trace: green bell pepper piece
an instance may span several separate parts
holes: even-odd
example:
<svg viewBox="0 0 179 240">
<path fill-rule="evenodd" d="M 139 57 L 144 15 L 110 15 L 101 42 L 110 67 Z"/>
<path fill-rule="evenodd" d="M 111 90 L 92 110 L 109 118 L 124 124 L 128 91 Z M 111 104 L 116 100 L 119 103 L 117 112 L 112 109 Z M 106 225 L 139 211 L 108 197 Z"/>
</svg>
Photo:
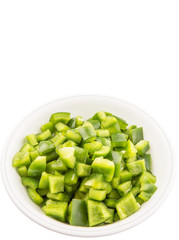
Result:
<svg viewBox="0 0 179 240">
<path fill-rule="evenodd" d="M 96 158 L 93 162 L 91 166 L 92 166 L 93 172 L 100 173 L 102 173 L 104 176 L 105 181 L 110 182 L 112 179 L 114 175 L 115 167 L 114 163 L 111 161 L 107 159 L 102 158 L 104 157 L 98 157 L 100 158 Z"/>
<path fill-rule="evenodd" d="M 138 187 L 132 187 L 131 191 L 135 197 L 136 196 L 137 196 L 138 193 L 140 193 L 140 188 Z"/>
<path fill-rule="evenodd" d="M 49 174 L 45 173 L 47 172 L 42 172 L 42 173 L 39 183 L 38 187 L 41 189 L 45 189 L 49 187 Z"/>
<path fill-rule="evenodd" d="M 120 183 L 122 183 L 132 180 L 132 175 L 129 171 L 125 169 L 126 170 L 121 171 L 120 174 Z"/>
<path fill-rule="evenodd" d="M 109 137 L 110 135 L 109 131 L 106 129 L 97 129 L 99 130 L 95 130 L 97 138 L 98 137 Z"/>
<path fill-rule="evenodd" d="M 101 124 L 103 128 L 108 128 L 112 126 L 117 123 L 117 119 L 114 117 L 108 116 L 103 120 L 102 119 Z"/>
<path fill-rule="evenodd" d="M 42 209 L 45 213 L 46 215 L 54 218 L 60 221 L 65 222 L 66 220 L 67 215 L 68 203 L 66 202 L 53 201 L 51 200 L 48 204 L 48 206 L 46 202 L 46 205 L 42 207 Z"/>
<path fill-rule="evenodd" d="M 72 185 L 65 184 L 65 192 L 69 193 L 73 193 L 77 190 L 79 183 L 78 181 L 76 184 Z"/>
<path fill-rule="evenodd" d="M 61 132 L 57 134 L 56 134 L 51 140 L 55 147 L 59 146 L 59 145 L 64 143 L 66 139 L 66 138 Z"/>
<path fill-rule="evenodd" d="M 57 160 L 52 163 L 51 168 L 55 171 L 66 172 L 68 169 L 61 159 L 59 157 Z"/>
<path fill-rule="evenodd" d="M 55 127 L 58 132 L 66 131 L 69 130 L 69 127 L 65 124 L 61 122 L 59 122 L 55 124 Z"/>
<path fill-rule="evenodd" d="M 30 152 L 36 150 L 34 146 L 30 145 L 29 143 L 25 143 L 21 148 L 19 152 L 23 153 Z"/>
<path fill-rule="evenodd" d="M 135 128 L 130 130 L 130 136 L 132 141 L 134 145 L 136 144 L 141 140 L 143 140 L 143 128 L 141 127 L 137 128 Z"/>
<path fill-rule="evenodd" d="M 99 137 L 95 139 L 97 140 L 95 141 L 97 141 L 101 142 L 103 146 L 108 146 L 111 150 L 112 148 L 111 140 L 106 138 Z"/>
<path fill-rule="evenodd" d="M 84 163 L 86 163 L 86 160 L 88 156 L 88 151 L 84 149 L 77 146 L 74 146 L 75 152 L 74 156 L 76 157 L 76 161 Z"/>
<path fill-rule="evenodd" d="M 118 216 L 117 211 L 114 215 L 114 220 L 113 221 L 115 222 L 119 220 L 119 214 Z"/>
<path fill-rule="evenodd" d="M 38 144 L 38 142 L 35 135 L 33 134 L 29 134 L 31 135 L 27 135 L 26 138 L 26 139 L 30 145 L 31 144 L 33 146 L 39 145 Z"/>
<path fill-rule="evenodd" d="M 107 159 L 112 160 L 114 162 L 115 168 L 114 176 L 115 178 L 119 178 L 120 177 L 120 173 L 122 169 L 122 163 L 121 165 L 122 161 L 122 154 L 120 152 L 114 151 L 110 151 L 108 155 L 107 154 Z"/>
<path fill-rule="evenodd" d="M 47 189 L 41 189 L 37 188 L 36 190 L 39 195 L 42 196 L 42 197 L 47 195 L 49 190 Z M 43 203 L 45 203 L 44 201 Z"/>
<path fill-rule="evenodd" d="M 157 188 L 154 184 L 147 176 L 143 176 L 140 180 L 141 187 L 140 190 L 141 191 L 139 195 L 137 196 L 144 201 L 148 201 L 156 190 L 157 190 Z"/>
<path fill-rule="evenodd" d="M 92 140 L 94 141 L 96 137 L 96 134 L 94 128 L 91 126 L 83 126 L 79 128 L 79 132 L 81 136 L 85 142 L 88 142 Z"/>
<path fill-rule="evenodd" d="M 85 178 L 83 178 L 81 182 L 78 190 L 80 190 L 78 191 L 82 193 L 86 193 L 90 190 L 88 190 L 89 186 L 88 188 L 85 187 L 85 183 L 89 180 L 88 179 L 86 176 Z"/>
<path fill-rule="evenodd" d="M 92 167 L 91 169 L 91 166 L 83 163 L 81 163 L 80 162 L 76 164 L 76 172 L 78 177 L 85 177 L 90 175 Z"/>
<path fill-rule="evenodd" d="M 138 160 L 134 162 L 126 163 L 126 166 L 129 171 L 130 171 L 133 176 L 136 176 L 140 174 L 144 171 L 146 170 L 145 164 L 145 160 L 144 159 L 142 160 Z"/>
<path fill-rule="evenodd" d="M 23 185 L 31 188 L 32 189 L 36 189 L 38 187 L 39 183 L 39 181 L 37 179 L 29 177 L 22 177 L 21 180 Z"/>
<path fill-rule="evenodd" d="M 106 115 L 104 111 L 103 113 L 101 110 L 101 112 L 97 112 L 92 118 L 92 120 L 99 120 L 100 122 L 105 120 L 106 119 Z"/>
<path fill-rule="evenodd" d="M 39 144 L 39 151 L 40 155 L 45 155 L 47 153 L 52 152 L 55 148 L 55 147 L 51 141 L 47 140 L 48 141 L 41 141 Z"/>
<path fill-rule="evenodd" d="M 68 122 L 68 124 L 67 124 L 69 128 L 74 129 L 76 126 L 76 118 L 71 118 Z"/>
<path fill-rule="evenodd" d="M 72 196 L 70 195 L 72 194 L 66 193 L 61 193 L 63 192 L 57 193 L 52 193 L 48 192 L 47 195 L 48 198 L 54 200 L 60 201 L 63 202 L 69 202 Z"/>
<path fill-rule="evenodd" d="M 128 125 L 126 121 L 123 119 L 117 116 L 114 116 L 117 120 L 119 124 L 121 130 L 125 130 L 126 129 Z"/>
<path fill-rule="evenodd" d="M 18 168 L 18 172 L 21 177 L 26 177 L 27 175 L 27 167 L 26 166 L 22 166 Z"/>
<path fill-rule="evenodd" d="M 78 177 L 75 171 L 71 169 L 69 170 L 65 173 L 65 177 L 64 180 L 65 184 L 72 185 L 77 184 L 78 180 Z"/>
<path fill-rule="evenodd" d="M 107 198 L 114 199 L 119 199 L 120 197 L 119 193 L 118 192 L 118 191 L 113 189 L 108 195 L 107 193 Z"/>
<path fill-rule="evenodd" d="M 32 177 L 36 177 L 41 176 L 42 172 L 45 171 L 46 167 L 46 157 L 44 156 L 38 156 L 30 165 L 28 169 L 28 176 Z"/>
<path fill-rule="evenodd" d="M 124 134 L 122 133 L 112 133 L 111 135 L 112 143 L 113 147 L 125 147 L 127 143 L 127 140 Z"/>
<path fill-rule="evenodd" d="M 81 116 L 77 116 L 76 119 L 76 127 L 77 127 L 81 126 L 84 122 L 83 118 Z"/>
<path fill-rule="evenodd" d="M 27 191 L 30 197 L 33 201 L 35 203 L 38 205 L 42 204 L 44 200 L 36 191 L 36 190 L 29 187 L 28 186 Z"/>
<path fill-rule="evenodd" d="M 138 210 L 139 210 L 140 206 L 137 202 L 133 194 L 131 193 L 133 192 L 129 192 L 129 193 L 125 195 L 120 199 L 118 201 L 116 205 L 116 209 L 119 216 L 120 220 L 124 219 L 129 216 L 131 215 Z"/>
<path fill-rule="evenodd" d="M 66 135 L 67 139 L 71 140 L 79 144 L 81 142 L 82 138 L 80 134 L 75 132 L 76 131 L 70 130 L 69 129 L 66 133 Z"/>
<path fill-rule="evenodd" d="M 124 148 L 125 153 L 123 155 L 124 158 L 130 158 L 136 156 L 137 151 L 133 143 L 129 140 L 128 139 L 127 144 Z"/>
<path fill-rule="evenodd" d="M 29 165 L 31 163 L 30 158 L 29 152 L 24 152 L 26 153 L 22 152 L 17 152 L 14 157 L 13 160 L 12 166 L 15 167 L 20 167 L 25 165 Z"/>
<path fill-rule="evenodd" d="M 87 208 L 88 216 L 89 226 L 94 226 L 100 224 L 104 222 L 108 219 L 109 219 L 111 215 L 108 209 L 104 203 L 95 201 L 93 200 L 88 200 L 87 203 Z"/>
<path fill-rule="evenodd" d="M 91 153 L 91 155 L 95 153 L 93 152 L 100 150 L 102 147 L 103 146 L 101 142 L 97 141 L 94 141 L 90 143 L 84 143 L 84 146 L 83 146 L 85 150 L 87 150 L 90 155 Z"/>
<path fill-rule="evenodd" d="M 64 192 L 64 177 L 63 175 L 59 176 L 49 175 L 49 187 L 50 193 L 53 193 Z"/>
<path fill-rule="evenodd" d="M 137 150 L 139 155 L 142 156 L 150 149 L 149 142 L 144 140 L 142 140 L 138 142 L 135 146 Z"/>
<path fill-rule="evenodd" d="M 52 114 L 50 118 L 50 122 L 53 122 L 51 123 L 56 124 L 57 122 L 61 122 L 65 124 L 67 124 L 70 119 L 70 113 L 66 112 L 60 112 Z"/>
<path fill-rule="evenodd" d="M 88 197 L 90 197 L 88 198 L 94 200 L 99 201 L 103 201 L 106 197 L 106 191 L 104 190 L 98 190 L 91 188 L 90 188 Z"/>
<path fill-rule="evenodd" d="M 36 135 L 36 138 L 38 142 L 39 142 L 49 139 L 51 137 L 51 133 L 49 129 L 47 129 L 47 130 L 43 132 Z"/>
<path fill-rule="evenodd" d="M 113 189 L 117 189 L 117 187 L 120 183 L 120 177 L 118 178 L 114 177 L 111 182 L 111 185 Z"/>
<path fill-rule="evenodd" d="M 99 129 L 101 126 L 100 121 L 99 120 L 95 120 L 91 119 L 87 121 L 90 122 L 93 126 L 95 130 Z"/>
<path fill-rule="evenodd" d="M 103 174 L 99 173 L 92 173 L 87 179 L 84 184 L 85 188 L 89 189 L 89 188 L 93 187 L 91 188 L 98 189 L 102 189 L 103 187 L 104 177 L 103 179 Z"/>
<path fill-rule="evenodd" d="M 109 217 L 111 218 L 109 218 L 104 222 L 109 224 L 113 223 L 114 219 L 113 221 L 114 217 L 114 209 L 112 209 L 108 208 L 108 212 L 109 211 L 111 216 Z"/>
<path fill-rule="evenodd" d="M 70 213 L 69 220 L 70 225 L 79 226 L 88 226 L 88 221 L 87 210 L 86 201 L 84 200 L 77 199 L 73 199 L 71 203 L 71 209 Z"/>
<path fill-rule="evenodd" d="M 46 157 L 46 161 L 47 163 L 54 160 L 57 160 L 59 156 L 58 155 L 56 152 L 57 151 L 53 151 L 49 153 L 46 153 L 45 155 Z"/>
<path fill-rule="evenodd" d="M 152 161 L 151 154 L 144 154 L 143 156 L 139 156 L 139 159 L 144 159 L 145 161 L 145 165 L 147 170 L 150 171 L 151 171 L 152 163 Z"/>
<path fill-rule="evenodd" d="M 102 146 L 102 148 L 97 151 L 95 151 L 92 157 L 92 159 L 94 159 L 101 156 L 104 157 L 110 152 L 110 147 L 108 146 Z"/>
<path fill-rule="evenodd" d="M 29 153 L 31 161 L 31 162 L 35 160 L 39 155 L 39 152 L 37 150 L 33 150 L 35 151 L 29 152 Z"/>
<path fill-rule="evenodd" d="M 125 182 L 121 184 L 117 187 L 117 189 L 120 195 L 123 196 L 125 195 L 132 189 L 132 185 L 131 181 L 126 181 L 128 182 Z"/>
<path fill-rule="evenodd" d="M 73 169 L 75 167 L 76 159 L 74 155 L 75 151 L 76 150 L 72 147 L 65 147 L 63 148 L 57 149 L 57 153 L 58 153 L 61 159 L 66 166 Z"/>
<path fill-rule="evenodd" d="M 108 198 L 107 200 L 106 198 L 104 202 L 105 204 L 108 208 L 114 208 L 115 210 L 116 207 L 117 199 Z"/>
<path fill-rule="evenodd" d="M 55 132 L 55 128 L 53 123 L 51 122 L 50 122 L 43 124 L 41 127 L 41 131 L 43 132 L 49 129 L 51 133 L 54 133 Z"/>
</svg>

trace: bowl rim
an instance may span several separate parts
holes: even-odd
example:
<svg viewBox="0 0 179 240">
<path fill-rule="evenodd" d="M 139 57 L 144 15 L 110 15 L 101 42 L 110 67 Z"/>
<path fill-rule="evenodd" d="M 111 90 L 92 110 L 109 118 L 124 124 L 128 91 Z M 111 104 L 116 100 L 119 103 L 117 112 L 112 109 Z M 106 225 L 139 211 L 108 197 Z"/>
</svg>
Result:
<svg viewBox="0 0 179 240">
<path fill-rule="evenodd" d="M 121 100 L 120 98 L 112 97 L 107 95 L 95 94 L 82 95 L 78 94 L 79 95 L 71 95 L 47 102 L 36 108 L 27 114 L 20 120 L 12 130 L 9 135 L 7 139 L 3 148 L 1 159 L 1 174 L 4 185 L 7 193 L 12 201 L 21 212 L 33 221 L 45 228 L 55 232 L 60 233 L 71 236 L 86 237 L 96 237 L 105 236 L 118 233 L 124 231 L 133 227 L 142 222 L 148 218 L 159 209 L 164 202 L 168 198 L 168 194 L 171 190 L 175 179 L 176 167 L 176 163 L 171 146 L 168 140 L 168 136 L 166 134 L 156 121 L 147 113 L 142 109 L 127 101 Z M 21 203 L 16 197 L 9 183 L 8 178 L 6 171 L 5 161 L 9 143 L 11 139 L 15 133 L 16 129 L 30 116 L 34 113 L 38 111 L 45 106 L 53 104 L 60 101 L 72 99 L 77 98 L 90 98 L 88 97 L 102 98 L 114 100 L 128 105 L 140 111 L 150 119 L 158 127 L 166 141 L 169 148 L 171 164 L 171 171 L 167 186 L 164 191 L 159 200 L 156 204 L 145 213 L 134 221 L 128 222 L 124 224 L 122 229 L 116 228 L 116 223 L 110 224 L 111 228 L 105 230 L 103 226 L 97 227 L 99 231 L 97 232 L 88 232 L 89 235 L 86 234 L 86 231 L 81 231 L 87 228 L 81 227 L 77 227 L 69 225 L 70 227 L 74 227 L 68 231 L 60 227 L 57 229 L 52 225 L 47 222 L 42 222 L 37 216 L 33 214 L 26 208 Z"/>
</svg>

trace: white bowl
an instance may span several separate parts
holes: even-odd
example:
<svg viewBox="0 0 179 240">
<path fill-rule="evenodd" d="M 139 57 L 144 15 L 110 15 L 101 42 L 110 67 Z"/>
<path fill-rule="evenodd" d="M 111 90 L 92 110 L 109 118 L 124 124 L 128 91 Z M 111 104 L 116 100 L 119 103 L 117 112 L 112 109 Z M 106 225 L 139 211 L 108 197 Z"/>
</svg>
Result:
<svg viewBox="0 0 179 240">
<path fill-rule="evenodd" d="M 68 235 L 89 237 L 109 235 L 123 231 L 130 228 L 143 221 L 150 216 L 160 207 L 162 202 L 165 200 L 172 185 L 174 177 L 174 169 L 175 169 L 169 144 L 165 135 L 155 121 L 145 113 L 133 105 L 130 104 L 121 100 L 108 97 L 96 96 L 76 96 L 74 97 L 64 98 L 47 104 L 34 111 L 25 118 L 16 128 L 10 136 L 4 148 L 2 159 L 2 175 L 5 187 L 10 197 L 15 204 L 24 214 L 37 223 L 51 230 Z M 15 170 L 12 166 L 12 160 L 15 153 L 19 150 L 22 145 L 24 137 L 29 134 L 38 132 L 42 124 L 48 122 L 50 115 L 55 112 L 59 112 L 60 111 L 65 111 L 70 112 L 72 116 L 80 115 L 87 119 L 95 113 L 99 111 L 107 111 L 117 115 L 126 120 L 130 124 L 135 124 L 139 126 L 143 126 L 145 139 L 149 140 L 151 149 L 150 150 L 153 159 L 152 166 L 152 171 L 157 177 L 157 184 L 158 189 L 149 201 L 143 204 L 140 210 L 129 217 L 125 219 L 106 226 L 88 228 L 86 227 L 77 227 L 62 223 L 46 216 L 42 211 L 41 208 L 34 204 L 28 196 L 24 187 L 21 183 L 20 178 Z"/>
</svg>

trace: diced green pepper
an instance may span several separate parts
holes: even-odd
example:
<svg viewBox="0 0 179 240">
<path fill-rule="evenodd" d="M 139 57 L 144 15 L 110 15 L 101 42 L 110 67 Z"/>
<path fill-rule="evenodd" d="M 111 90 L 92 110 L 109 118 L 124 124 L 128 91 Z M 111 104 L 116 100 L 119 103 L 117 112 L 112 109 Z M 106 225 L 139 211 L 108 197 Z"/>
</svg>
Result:
<svg viewBox="0 0 179 240">
<path fill-rule="evenodd" d="M 52 163 L 51 167 L 55 172 L 55 170 L 58 171 L 62 172 L 66 172 L 68 169 L 61 159 L 59 157 L 57 160 Z"/>
<path fill-rule="evenodd" d="M 41 189 L 45 189 L 49 187 L 49 174 L 45 173 L 47 172 L 42 172 L 42 174 L 39 182 L 39 186 L 37 186 Z"/>
<path fill-rule="evenodd" d="M 135 156 L 137 152 L 137 151 L 133 143 L 129 140 L 128 139 L 127 144 L 124 148 L 125 153 L 123 155 L 124 158 L 130 158 Z"/>
<path fill-rule="evenodd" d="M 22 177 L 21 180 L 23 185 L 31 188 L 32 189 L 36 189 L 38 187 L 39 183 L 39 181 L 37 179 L 29 177 Z"/>
<path fill-rule="evenodd" d="M 80 134 L 75 132 L 76 131 L 70 130 L 69 129 L 66 133 L 66 135 L 67 139 L 71 140 L 79 144 L 81 142 L 82 138 Z"/>
<path fill-rule="evenodd" d="M 108 198 L 107 200 L 106 198 L 104 202 L 105 204 L 108 208 L 114 208 L 115 209 L 117 201 L 117 199 Z"/>
<path fill-rule="evenodd" d="M 27 175 L 27 167 L 26 166 L 22 166 L 18 168 L 18 172 L 21 177 L 26 177 Z"/>
<path fill-rule="evenodd" d="M 120 183 L 120 177 L 118 178 L 114 177 L 111 182 L 111 185 L 113 189 L 117 189 L 117 187 Z"/>
<path fill-rule="evenodd" d="M 45 155 L 47 153 L 52 152 L 55 148 L 55 147 L 51 141 L 47 140 L 48 141 L 41 141 L 39 144 L 39 151 L 40 155 Z"/>
<path fill-rule="evenodd" d="M 75 146 L 74 145 L 75 152 L 74 156 L 76 157 L 76 161 L 84 163 L 86 163 L 86 160 L 88 156 L 88 151 L 82 148 Z"/>
<path fill-rule="evenodd" d="M 91 187 L 95 189 L 102 189 L 103 187 L 103 180 L 104 182 L 103 174 L 99 173 L 92 173 L 85 182 L 84 185 L 86 188 L 91 188 Z"/>
<path fill-rule="evenodd" d="M 120 173 L 120 183 L 121 183 L 132 180 L 132 173 L 131 173 L 127 170 L 126 169 L 121 172 Z"/>
<path fill-rule="evenodd" d="M 94 120 L 92 119 L 87 121 L 90 122 L 93 126 L 95 130 L 100 128 L 101 124 L 100 126 L 100 121 L 98 120 Z"/>
<path fill-rule="evenodd" d="M 54 218 L 60 221 L 65 222 L 66 220 L 67 215 L 68 203 L 66 202 L 52 201 L 51 199 L 51 202 L 47 205 L 43 206 L 42 209 L 45 213 L 45 214 Z"/>
<path fill-rule="evenodd" d="M 94 159 L 101 156 L 104 157 L 110 152 L 110 147 L 108 146 L 102 146 L 102 148 L 97 151 L 94 152 L 92 159 Z"/>
<path fill-rule="evenodd" d="M 143 128 L 141 127 L 137 128 L 135 128 L 130 130 L 131 139 L 134 145 L 140 141 L 141 140 L 143 140 Z"/>
<path fill-rule="evenodd" d="M 43 132 L 36 135 L 36 138 L 38 142 L 39 142 L 49 139 L 51 137 L 51 133 L 49 129 L 47 129 L 47 130 Z"/>
<path fill-rule="evenodd" d="M 138 160 L 133 162 L 127 163 L 126 164 L 127 169 L 130 171 L 133 176 L 136 176 L 140 174 L 144 171 L 146 170 L 145 164 L 145 160 L 144 159 L 142 160 Z"/>
<path fill-rule="evenodd" d="M 21 154 L 22 153 L 30 152 L 35 150 L 35 147 L 29 144 L 30 143 L 25 143 L 20 150 Z"/>
<path fill-rule="evenodd" d="M 103 146 L 108 146 L 111 150 L 112 146 L 111 141 L 110 139 L 98 137 L 97 139 L 96 137 L 96 141 L 97 141 L 101 142 Z"/>
<path fill-rule="evenodd" d="M 107 198 L 115 199 L 119 199 L 120 197 L 120 196 L 117 190 L 112 190 L 108 195 L 107 193 Z"/>
<path fill-rule="evenodd" d="M 98 157 L 100 158 L 96 158 L 93 162 L 91 166 L 92 166 L 93 172 L 102 173 L 104 175 L 104 179 L 108 182 L 110 182 L 112 179 L 114 174 L 115 166 L 113 162 L 107 159 L 102 158 L 104 157 Z"/>
<path fill-rule="evenodd" d="M 26 138 L 29 144 L 32 144 L 30 145 L 34 146 L 38 145 L 38 142 L 34 134 L 29 134 L 31 135 L 27 135 Z"/>
<path fill-rule="evenodd" d="M 87 208 L 85 200 L 75 199 L 73 199 L 71 203 L 69 221 L 71 225 L 78 226 L 88 226 L 88 219 L 87 212 Z"/>
<path fill-rule="evenodd" d="M 103 120 L 102 119 L 101 124 L 103 128 L 108 128 L 112 126 L 117 123 L 117 119 L 114 117 L 108 116 Z"/>
<path fill-rule="evenodd" d="M 88 188 L 85 187 L 85 184 L 88 180 L 88 178 L 86 177 L 84 178 L 83 179 L 81 182 L 79 189 L 79 191 L 83 193 L 87 193 L 89 191 Z"/>
<path fill-rule="evenodd" d="M 32 177 L 36 177 L 41 176 L 42 172 L 45 171 L 46 167 L 46 157 L 44 156 L 38 156 L 30 165 L 28 169 L 28 176 Z"/>
<path fill-rule="evenodd" d="M 68 124 L 67 124 L 69 128 L 74 129 L 76 126 L 76 118 L 71 118 L 68 122 Z"/>
<path fill-rule="evenodd" d="M 49 175 L 49 187 L 50 193 L 53 193 L 64 192 L 64 176 L 59 176 Z"/>
<path fill-rule="evenodd" d="M 51 140 L 56 148 L 58 146 L 63 143 L 65 143 L 63 142 L 67 139 L 66 138 L 61 132 L 59 133 L 52 138 Z"/>
<path fill-rule="evenodd" d="M 149 150 L 150 146 L 149 147 L 149 142 L 144 140 L 142 140 L 138 142 L 135 146 L 137 150 L 139 155 L 142 156 Z"/>
<path fill-rule="evenodd" d="M 77 127 L 81 126 L 84 122 L 83 118 L 81 116 L 77 116 L 76 119 L 76 127 Z"/>
<path fill-rule="evenodd" d="M 80 162 L 76 164 L 76 172 L 78 177 L 85 177 L 90 175 L 92 167 L 91 169 L 91 166 L 83 163 L 81 163 Z"/>
<path fill-rule="evenodd" d="M 135 197 L 140 191 L 140 188 L 138 187 L 132 187 L 131 191 Z"/>
<path fill-rule="evenodd" d="M 119 214 L 118 216 L 117 211 L 114 215 L 114 222 L 115 222 L 119 220 Z"/>
<path fill-rule="evenodd" d="M 121 184 L 117 187 L 117 189 L 120 195 L 123 196 L 127 194 L 131 189 L 132 188 L 132 184 L 131 181 L 126 181 L 128 182 L 125 182 Z"/>
<path fill-rule="evenodd" d="M 42 204 L 44 200 L 36 191 L 36 190 L 29 187 L 28 188 L 27 190 L 29 195 L 34 202 L 38 205 Z"/>
<path fill-rule="evenodd" d="M 13 159 L 13 164 L 12 162 L 13 167 L 20 167 L 25 165 L 29 165 L 31 163 L 30 159 L 29 152 L 24 152 L 26 153 L 22 152 L 17 152 L 19 153 L 16 153 Z"/>
<path fill-rule="evenodd" d="M 78 181 L 78 177 L 75 171 L 71 169 L 69 170 L 65 173 L 65 177 L 64 180 L 65 184 L 72 185 L 76 184 Z"/>
<path fill-rule="evenodd" d="M 54 133 L 55 129 L 54 124 L 51 122 L 50 122 L 43 124 L 41 127 L 41 131 L 43 132 L 49 129 L 51 133 Z"/>
<path fill-rule="evenodd" d="M 49 161 L 57 160 L 59 156 L 58 155 L 56 152 L 57 151 L 52 151 L 52 152 L 45 154 L 46 158 L 46 162 L 51 162 Z"/>
<path fill-rule="evenodd" d="M 121 130 L 125 130 L 126 129 L 128 125 L 126 121 L 123 119 L 119 117 L 115 116 L 115 117 L 117 120 L 119 124 Z"/>
<path fill-rule="evenodd" d="M 118 200 L 117 204 L 116 205 L 116 209 L 120 219 L 121 220 L 129 216 L 138 210 L 139 210 L 140 206 L 137 202 L 133 194 L 131 193 L 133 192 L 129 192 L 129 193 L 125 195 L 125 196 Z"/>
<path fill-rule="evenodd" d="M 57 122 L 61 122 L 65 124 L 67 124 L 70 119 L 70 113 L 64 112 L 60 112 L 52 114 L 50 118 L 50 122 L 53 122 L 51 123 L 56 124 Z"/>
<path fill-rule="evenodd" d="M 101 110 L 101 112 L 97 112 L 92 118 L 92 120 L 99 120 L 100 122 L 105 120 L 106 119 L 106 115 L 104 111 L 103 113 Z"/>
<path fill-rule="evenodd" d="M 110 214 L 110 213 L 108 209 L 105 205 L 104 203 L 91 200 L 88 200 L 87 203 L 87 208 L 88 216 L 89 226 L 94 226 L 104 222 L 108 219 L 109 219 L 111 215 Z"/>
<path fill-rule="evenodd" d="M 84 145 L 84 149 L 88 151 L 89 154 L 94 154 L 95 151 L 97 151 L 103 147 L 101 146 L 103 146 L 101 142 L 97 141 L 94 141 L 90 143 L 85 143 Z"/>
<path fill-rule="evenodd" d="M 29 152 L 30 158 L 32 163 L 32 161 L 33 161 L 39 156 L 39 152 L 36 150 Z"/>
<path fill-rule="evenodd" d="M 112 143 L 113 147 L 125 147 L 127 143 L 127 140 L 124 134 L 120 133 L 112 133 L 111 135 Z"/>
<path fill-rule="evenodd" d="M 151 171 L 152 163 L 152 161 L 151 154 L 144 154 L 143 156 L 139 156 L 139 159 L 144 159 L 145 161 L 145 165 L 147 170 L 150 171 Z"/>
<path fill-rule="evenodd" d="M 89 142 L 90 140 L 90 142 L 95 140 L 96 136 L 96 134 L 94 128 L 90 126 L 83 126 L 79 128 L 79 132 L 81 136 L 85 142 Z"/>
<path fill-rule="evenodd" d="M 56 128 L 58 132 L 66 131 L 69 130 L 69 127 L 65 124 L 61 122 L 59 122 L 55 124 L 55 128 Z"/>
<path fill-rule="evenodd" d="M 99 137 L 109 137 L 110 135 L 109 131 L 106 129 L 99 129 L 94 132 L 96 132 L 96 136 Z"/>
<path fill-rule="evenodd" d="M 120 173 L 122 169 L 122 163 L 121 165 L 122 161 L 122 154 L 119 152 L 115 151 L 111 151 L 107 156 L 108 159 L 113 161 L 115 166 L 115 168 L 114 177 L 118 178 L 120 175 Z"/>
<path fill-rule="evenodd" d="M 114 209 L 112 209 L 108 208 L 108 212 L 109 211 L 111 216 L 109 217 L 111 218 L 109 218 L 104 222 L 109 224 L 113 223 L 114 215 Z"/>
<path fill-rule="evenodd" d="M 67 193 L 61 193 L 63 192 L 57 193 L 52 193 L 48 192 L 47 195 L 48 198 L 50 199 L 59 201 L 64 202 L 69 202 L 71 197 L 71 194 Z"/>
<path fill-rule="evenodd" d="M 61 159 L 67 167 L 74 169 L 73 168 L 75 167 L 76 159 L 74 155 L 75 151 L 76 150 L 72 147 L 66 147 L 58 149 L 57 148 L 57 153 L 58 153 Z"/>
<path fill-rule="evenodd" d="M 98 201 L 103 201 L 106 197 L 106 191 L 104 190 L 98 190 L 91 188 L 90 187 L 89 194 L 89 199 L 95 200 Z"/>
<path fill-rule="evenodd" d="M 115 123 L 115 124 L 107 128 L 107 130 L 108 130 L 110 134 L 116 133 L 120 133 L 121 131 L 120 126 L 118 122 Z"/>
</svg>

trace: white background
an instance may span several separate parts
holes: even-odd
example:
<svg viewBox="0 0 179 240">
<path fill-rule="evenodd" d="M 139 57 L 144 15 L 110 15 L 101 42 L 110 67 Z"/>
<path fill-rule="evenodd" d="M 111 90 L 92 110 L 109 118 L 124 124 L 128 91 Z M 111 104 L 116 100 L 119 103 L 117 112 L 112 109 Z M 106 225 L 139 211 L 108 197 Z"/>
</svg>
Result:
<svg viewBox="0 0 179 240">
<path fill-rule="evenodd" d="M 45 1 L 32 0 L 14 1 L 5 0 L 0 2 L 0 127 L 0 149 L 1 153 L 6 139 L 14 127 L 24 116 L 37 107 L 49 101 L 70 95 L 83 94 L 99 94 L 117 97 L 132 103 L 144 110 L 154 118 L 164 130 L 168 137 L 173 150 L 174 158 L 178 161 L 179 131 L 179 89 L 178 85 L 179 77 L 179 1 L 160 1 L 156 0 L 128 1 L 84 1 Z M 114 239 L 119 238 L 124 240 L 133 239 L 167 239 L 171 238 L 178 239 L 179 189 L 179 178 L 177 173 L 175 183 L 166 201 L 154 215 L 141 224 L 125 232 L 104 239 Z M 31 221 L 17 209 L 8 196 L 0 179 L 0 218 L 1 224 L 0 239 L 24 239 L 28 240 L 35 239 L 62 239 L 67 240 L 71 237 L 55 233 L 44 228 Z"/>
</svg>

